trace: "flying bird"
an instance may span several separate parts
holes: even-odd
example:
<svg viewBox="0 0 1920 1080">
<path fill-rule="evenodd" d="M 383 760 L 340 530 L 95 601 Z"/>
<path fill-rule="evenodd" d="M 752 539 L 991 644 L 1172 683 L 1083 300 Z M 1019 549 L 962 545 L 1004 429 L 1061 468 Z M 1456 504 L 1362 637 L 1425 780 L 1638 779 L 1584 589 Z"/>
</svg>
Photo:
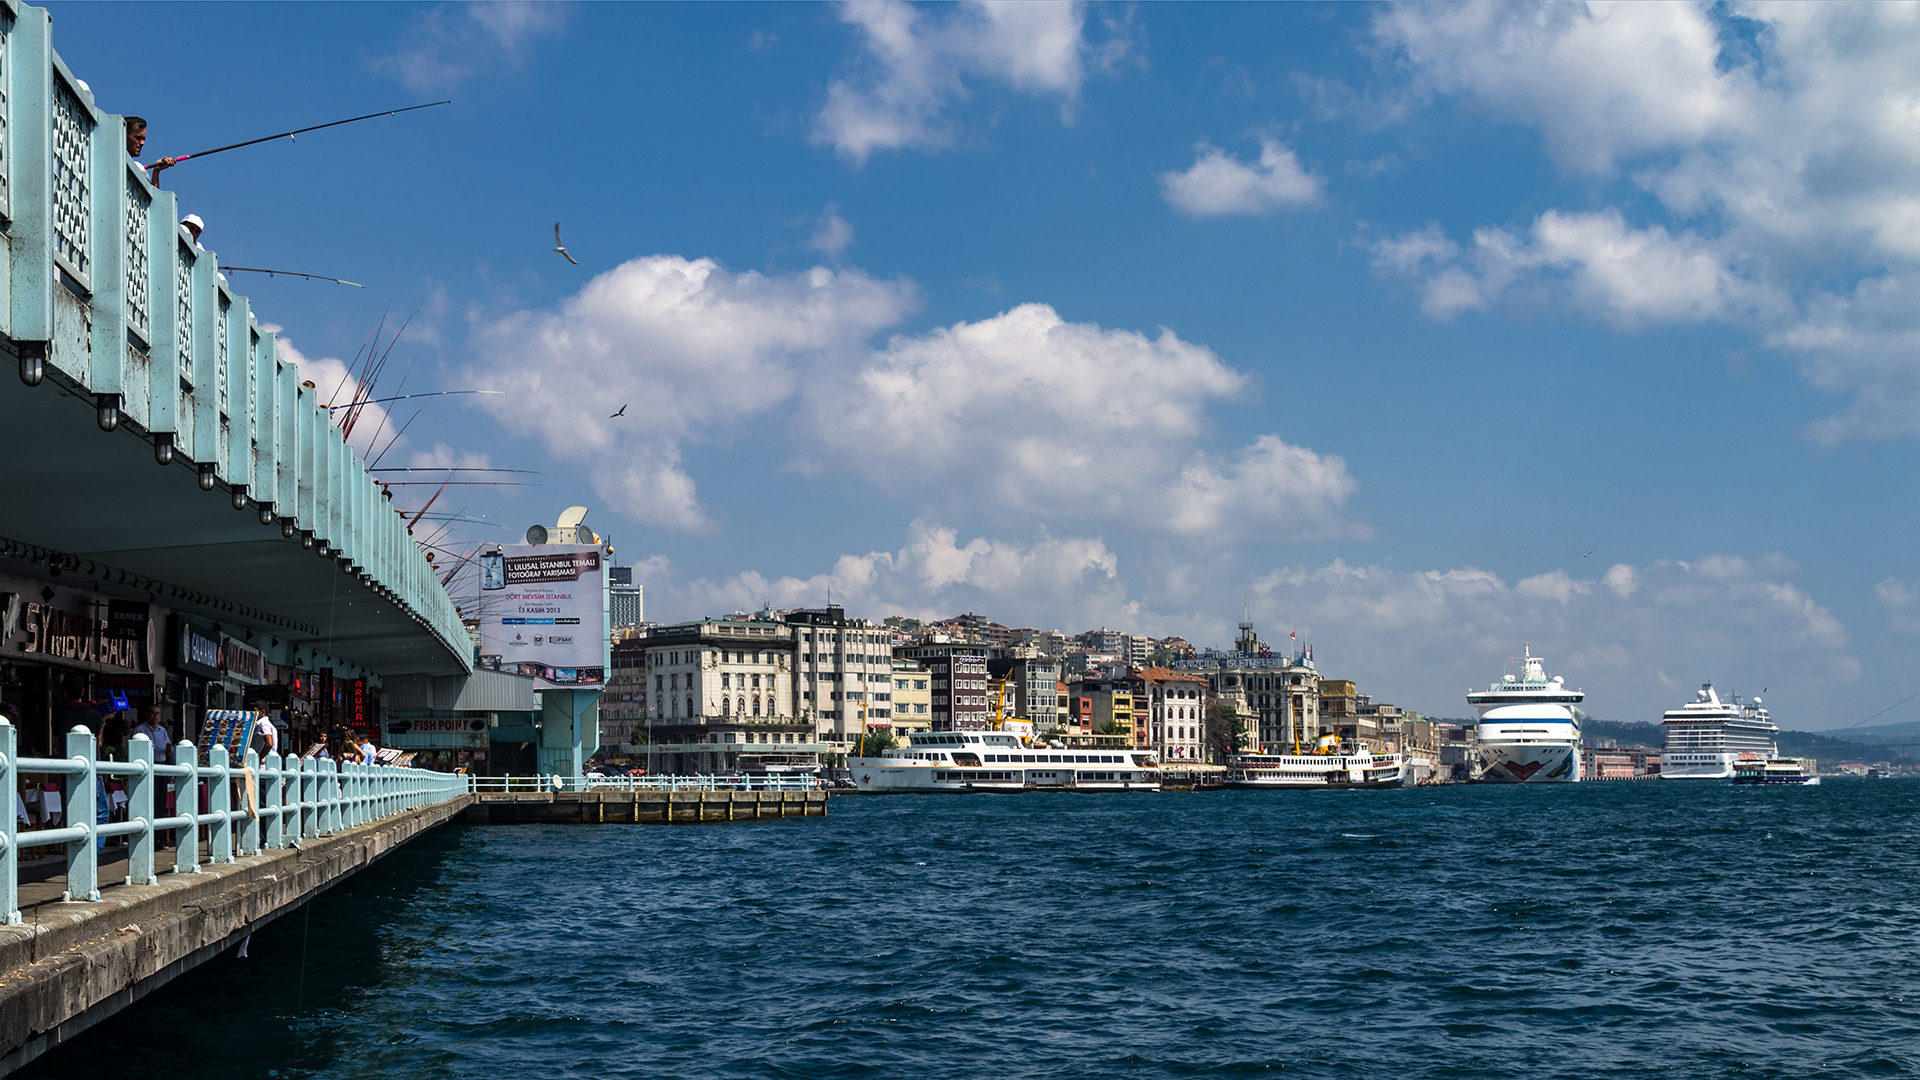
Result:
<svg viewBox="0 0 1920 1080">
<path fill-rule="evenodd" d="M 560 223 L 556 222 L 554 232 L 556 246 L 553 251 L 562 255 L 570 263 L 576 266 L 580 265 L 567 250 L 561 237 Z"/>
<path fill-rule="evenodd" d="M 1596 549 L 1592 549 L 1592 550 L 1581 552 L 1576 551 L 1575 553 L 1580 555 L 1584 558 L 1592 555 Z"/>
<path fill-rule="evenodd" d="M 618 411 L 610 416 L 609 418 L 618 418 L 624 416 L 628 406 L 624 403 Z"/>
</svg>

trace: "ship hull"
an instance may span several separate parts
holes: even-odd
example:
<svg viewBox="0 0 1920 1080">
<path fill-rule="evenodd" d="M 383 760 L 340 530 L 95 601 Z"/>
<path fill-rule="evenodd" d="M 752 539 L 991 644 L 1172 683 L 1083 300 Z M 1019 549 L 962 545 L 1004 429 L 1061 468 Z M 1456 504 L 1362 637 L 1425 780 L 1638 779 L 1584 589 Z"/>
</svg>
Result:
<svg viewBox="0 0 1920 1080">
<path fill-rule="evenodd" d="M 1524 743 L 1516 744 L 1482 743 L 1480 747 L 1483 765 L 1479 780 L 1486 783 L 1572 783 L 1583 779 L 1580 758 L 1575 745 L 1559 743 Z"/>
</svg>

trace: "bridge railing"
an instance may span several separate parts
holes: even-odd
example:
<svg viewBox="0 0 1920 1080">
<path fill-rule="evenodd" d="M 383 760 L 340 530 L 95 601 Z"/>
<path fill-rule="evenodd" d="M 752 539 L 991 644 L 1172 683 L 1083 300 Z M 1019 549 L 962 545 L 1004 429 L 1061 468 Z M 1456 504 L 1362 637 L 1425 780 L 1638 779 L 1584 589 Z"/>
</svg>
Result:
<svg viewBox="0 0 1920 1080">
<path fill-rule="evenodd" d="M 8 813 L 0 838 L 0 923 L 19 924 L 19 852 L 32 847 L 63 846 L 66 862 L 65 901 L 100 900 L 99 857 L 106 838 L 127 837 L 128 863 L 124 884 L 158 884 L 158 872 L 199 873 L 203 863 L 199 834 L 206 829 L 208 862 L 216 864 L 287 847 L 468 794 L 467 778 L 425 770 L 317 760 L 248 751 L 241 763 L 230 762 L 226 747 L 211 747 L 204 765 L 192 743 L 177 743 L 172 764 L 154 761 L 152 742 L 144 735 L 133 736 L 127 763 L 99 760 L 93 735 L 84 726 L 67 733 L 65 758 L 18 758 L 18 729 L 0 719 L 0 783 L 17 792 L 21 776 L 58 776 L 66 826 L 22 831 L 16 813 Z M 125 782 L 127 820 L 102 823 L 99 812 L 108 778 Z M 175 834 L 170 867 L 160 866 L 159 840 L 166 832 Z M 173 781 L 176 810 L 165 815 L 164 783 Z"/>
<path fill-rule="evenodd" d="M 590 776 L 572 777 L 553 775 L 525 776 L 476 776 L 467 778 L 474 793 L 520 793 L 575 792 L 598 790 L 621 791 L 810 791 L 820 788 L 817 779 L 810 775 L 777 776 L 735 775 Z"/>
</svg>

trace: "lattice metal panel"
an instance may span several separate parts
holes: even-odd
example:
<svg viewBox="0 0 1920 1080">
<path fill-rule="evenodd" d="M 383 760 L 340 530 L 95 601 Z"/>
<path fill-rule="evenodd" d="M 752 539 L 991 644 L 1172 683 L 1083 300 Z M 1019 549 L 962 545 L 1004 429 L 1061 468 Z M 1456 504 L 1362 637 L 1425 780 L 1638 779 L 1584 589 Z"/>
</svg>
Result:
<svg viewBox="0 0 1920 1080">
<path fill-rule="evenodd" d="M 193 366 L 194 303 L 193 290 L 193 253 L 184 245 L 180 246 L 176 278 L 177 330 L 176 334 L 179 375 L 184 385 L 191 389 L 194 375 Z"/>
<path fill-rule="evenodd" d="M 91 278 L 91 134 L 93 123 L 85 107 L 57 76 L 53 107 L 51 111 L 52 179 L 52 208 L 55 255 L 77 274 Z"/>
<path fill-rule="evenodd" d="M 11 217 L 10 196 L 10 178 L 12 158 L 10 142 L 11 113 L 10 108 L 10 78 L 13 65 L 11 54 L 12 20 L 10 15 L 0 14 L 0 212 Z"/>
<path fill-rule="evenodd" d="M 151 286 L 150 200 L 138 183 L 129 175 L 127 179 L 126 231 L 126 291 L 125 304 L 129 327 L 147 341 L 151 341 Z"/>
<path fill-rule="evenodd" d="M 259 340 L 257 335 L 249 333 L 249 347 L 245 372 L 247 410 L 248 422 L 257 430 L 258 423 L 257 392 L 257 382 L 254 371 L 254 360 L 258 352 Z"/>
<path fill-rule="evenodd" d="M 230 382 L 227 365 L 228 351 L 228 315 L 230 304 L 224 299 L 220 299 L 218 308 L 216 334 L 216 366 L 217 404 L 220 421 L 224 424 L 228 422 L 229 412 L 229 386 Z"/>
</svg>

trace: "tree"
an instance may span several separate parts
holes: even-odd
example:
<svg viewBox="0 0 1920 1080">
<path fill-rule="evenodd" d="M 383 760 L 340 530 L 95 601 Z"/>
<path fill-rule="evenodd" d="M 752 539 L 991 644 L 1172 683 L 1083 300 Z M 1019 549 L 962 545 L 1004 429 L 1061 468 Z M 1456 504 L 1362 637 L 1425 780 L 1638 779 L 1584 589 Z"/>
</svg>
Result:
<svg viewBox="0 0 1920 1080">
<path fill-rule="evenodd" d="M 892 732 L 883 731 L 870 731 L 856 737 L 853 750 L 849 756 L 866 757 L 878 756 L 886 750 L 896 748 L 899 744 Z"/>
<path fill-rule="evenodd" d="M 1130 729 L 1113 718 L 1101 722 L 1095 730 L 1095 734 L 1108 736 L 1117 735 L 1131 735 Z"/>
<path fill-rule="evenodd" d="M 1217 760 L 1243 752 L 1247 744 L 1247 729 L 1236 708 L 1230 704 L 1215 700 L 1206 708 L 1203 732 L 1209 750 Z"/>
</svg>

